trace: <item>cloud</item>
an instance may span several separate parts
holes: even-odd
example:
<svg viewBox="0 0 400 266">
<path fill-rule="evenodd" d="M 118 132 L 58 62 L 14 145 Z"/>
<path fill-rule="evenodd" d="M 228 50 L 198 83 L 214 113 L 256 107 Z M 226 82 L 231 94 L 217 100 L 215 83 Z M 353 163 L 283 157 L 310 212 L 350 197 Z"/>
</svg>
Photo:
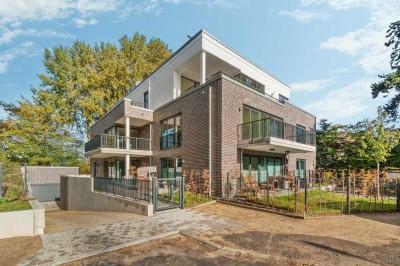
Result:
<svg viewBox="0 0 400 266">
<path fill-rule="evenodd" d="M 22 56 L 26 56 L 30 57 L 34 56 L 38 54 L 40 50 L 36 49 L 34 49 L 34 43 L 32 42 L 25 42 L 18 46 L 4 52 L 0 53 L 0 74 L 5 73 L 9 70 L 8 69 L 10 62 L 18 57 Z"/>
<path fill-rule="evenodd" d="M 326 13 L 315 12 L 311 12 L 297 9 L 292 11 L 288 11 L 282 10 L 284 11 L 279 11 L 278 14 L 282 16 L 286 16 L 291 17 L 301 22 L 308 22 L 312 20 L 324 20 L 329 18 L 330 16 Z"/>
<path fill-rule="evenodd" d="M 354 8 L 363 8 L 368 10 L 370 14 L 368 23 L 363 27 L 346 33 L 340 36 L 332 36 L 320 44 L 320 49 L 331 49 L 348 55 L 355 59 L 356 64 L 360 66 L 366 74 L 371 75 L 379 74 L 390 70 L 389 61 L 391 50 L 385 46 L 384 47 L 386 32 L 390 23 L 398 20 L 398 15 L 400 12 L 400 1 L 396 0 L 377 0 L 373 1 L 361 0 L 323 0 L 319 1 L 307 0 L 303 0 L 302 3 L 307 5 L 324 3 L 337 10 L 344 10 Z"/>
<path fill-rule="evenodd" d="M 335 82 L 335 79 L 331 78 L 327 79 L 322 79 L 306 81 L 307 82 L 294 83 L 290 84 L 291 89 L 292 87 L 292 92 L 314 92 L 327 87 L 331 85 Z"/>
<path fill-rule="evenodd" d="M 75 20 L 74 18 L 75 25 L 80 28 L 86 25 L 95 25 L 98 21 L 96 19 L 92 18 L 85 20 L 87 19 L 81 18 L 76 18 Z"/>
<path fill-rule="evenodd" d="M 338 122 L 340 120 L 356 117 L 361 121 L 362 115 L 367 117 L 367 113 L 373 110 L 374 114 L 377 108 L 383 102 L 379 99 L 372 99 L 370 86 L 374 81 L 374 79 L 360 79 L 355 82 L 339 89 L 329 91 L 324 98 L 317 101 L 306 104 L 302 107 L 306 110 L 316 114 L 318 119 L 325 118 L 329 120 Z"/>
<path fill-rule="evenodd" d="M 12 42 L 12 40 L 16 38 L 22 36 L 43 37 L 47 37 L 68 38 L 74 38 L 76 37 L 67 32 L 58 32 L 53 30 L 47 29 L 43 30 L 31 29 L 12 29 L 4 28 L 0 33 L 0 45 Z"/>
</svg>

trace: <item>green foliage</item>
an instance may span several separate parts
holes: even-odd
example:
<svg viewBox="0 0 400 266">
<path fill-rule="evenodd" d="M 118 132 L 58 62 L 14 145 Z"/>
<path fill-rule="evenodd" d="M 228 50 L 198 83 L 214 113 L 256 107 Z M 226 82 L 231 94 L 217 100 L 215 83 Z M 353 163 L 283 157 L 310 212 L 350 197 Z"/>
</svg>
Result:
<svg viewBox="0 0 400 266">
<path fill-rule="evenodd" d="M 365 119 L 354 126 L 357 129 L 353 133 L 353 138 L 359 142 L 358 149 L 358 153 L 360 157 L 366 160 L 371 162 L 378 163 L 385 162 L 390 155 L 394 147 L 398 146 L 400 139 L 400 132 L 393 128 L 385 129 L 385 124 L 386 114 L 381 111 L 376 119 L 372 120 Z"/>
<path fill-rule="evenodd" d="M 38 165 L 82 166 L 81 173 L 88 173 L 87 161 L 83 155 L 83 145 L 88 136 L 88 131 L 91 124 L 101 117 L 139 81 L 144 79 L 172 54 L 167 45 L 159 39 L 152 39 L 148 41 L 145 36 L 136 33 L 132 38 L 125 36 L 119 40 L 119 46 L 108 43 L 103 43 L 91 45 L 81 41 L 75 41 L 72 46 L 58 46 L 44 50 L 43 62 L 45 69 L 45 73 L 39 74 L 40 88 L 31 88 L 33 95 L 31 100 L 23 98 L 16 104 L 0 102 L 0 106 L 8 113 L 8 118 L 0 121 L 0 160 Z"/>
<path fill-rule="evenodd" d="M 383 164 L 386 167 L 400 167 L 400 161 L 399 157 L 400 147 L 400 132 L 392 127 L 386 129 L 386 113 L 380 112 L 377 118 L 372 120 L 365 119 L 353 125 L 333 125 L 325 120 L 321 120 L 320 124 L 320 128 L 317 132 L 317 169 L 328 169 L 345 170 L 350 168 L 355 169 L 371 169 L 376 167 L 378 162 Z"/>
<path fill-rule="evenodd" d="M 399 117 L 400 93 L 400 70 L 399 66 L 400 60 L 400 21 L 396 21 L 398 22 L 391 23 L 387 32 L 387 36 L 386 37 L 390 39 L 384 44 L 388 47 L 392 46 L 391 60 L 390 61 L 392 69 L 396 71 L 389 74 L 379 75 L 380 81 L 371 85 L 372 93 L 372 98 L 377 98 L 381 93 L 385 97 L 389 96 L 389 94 L 393 96 L 383 108 L 385 112 L 389 114 L 389 119 L 392 121 L 397 121 Z"/>
<path fill-rule="evenodd" d="M 0 212 L 16 211 L 23 210 L 27 210 L 31 209 L 31 207 L 28 201 L 24 200 L 17 200 L 9 202 L 7 202 L 0 200 Z"/>
<path fill-rule="evenodd" d="M 316 167 L 319 168 L 330 169 L 334 169 L 343 168 L 344 161 L 345 157 L 344 150 L 347 143 L 345 138 L 343 137 L 345 133 L 346 127 L 341 125 L 333 125 L 330 123 L 328 123 L 326 119 L 322 119 L 319 123 L 320 127 L 316 132 L 317 146 L 317 163 Z"/>
<path fill-rule="evenodd" d="M 76 129 L 83 135 L 87 134 L 91 124 L 101 117 L 138 82 L 145 78 L 172 54 L 166 44 L 159 39 L 152 39 L 148 42 L 145 36 L 137 33 L 131 38 L 124 36 L 119 41 L 119 47 L 109 43 L 100 43 L 93 46 L 81 41 L 75 41 L 71 47 L 65 46 L 57 46 L 52 49 L 45 49 L 43 62 L 46 70 L 45 74 L 37 75 L 41 81 L 40 90 L 34 90 L 36 94 L 40 93 L 44 94 L 46 104 L 50 105 L 53 109 L 62 119 L 63 124 Z"/>
</svg>

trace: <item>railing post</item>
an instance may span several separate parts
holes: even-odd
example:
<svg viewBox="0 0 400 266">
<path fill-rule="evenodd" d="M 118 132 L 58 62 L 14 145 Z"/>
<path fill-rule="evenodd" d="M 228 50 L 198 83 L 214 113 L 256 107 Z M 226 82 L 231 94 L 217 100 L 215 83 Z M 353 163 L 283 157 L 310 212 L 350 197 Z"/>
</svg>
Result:
<svg viewBox="0 0 400 266">
<path fill-rule="evenodd" d="M 180 208 L 183 209 L 184 209 L 184 178 L 182 177 L 179 179 L 181 180 L 180 185 Z"/>
<path fill-rule="evenodd" d="M 397 211 L 400 211 L 400 178 L 397 178 L 396 183 L 397 183 L 396 186 L 397 194 L 396 192 L 397 198 L 396 202 L 397 204 Z"/>
<path fill-rule="evenodd" d="M 346 186 L 347 184 L 346 191 L 346 199 L 347 213 L 350 214 L 350 206 L 351 208 L 350 203 L 350 176 L 351 175 L 347 174 L 346 179 Z"/>
<path fill-rule="evenodd" d="M 305 209 L 304 218 L 308 213 L 308 178 L 306 173 L 304 178 L 305 194 Z M 309 174 L 310 176 L 310 171 Z"/>
<path fill-rule="evenodd" d="M 157 180 L 155 177 L 152 179 L 152 183 L 153 199 L 153 209 L 155 213 L 157 209 Z"/>
<path fill-rule="evenodd" d="M 2 198 L 3 191 L 2 188 L 2 164 L 0 161 L 0 198 Z"/>
</svg>

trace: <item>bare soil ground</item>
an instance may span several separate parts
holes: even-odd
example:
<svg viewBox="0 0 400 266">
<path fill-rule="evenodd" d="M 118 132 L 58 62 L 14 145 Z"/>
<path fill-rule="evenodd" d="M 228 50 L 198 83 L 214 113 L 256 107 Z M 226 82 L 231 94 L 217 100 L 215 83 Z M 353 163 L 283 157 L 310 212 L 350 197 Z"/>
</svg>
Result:
<svg viewBox="0 0 400 266">
<path fill-rule="evenodd" d="M 20 262 L 34 253 L 42 247 L 42 243 L 40 237 L 38 236 L 36 237 L 20 237 L 4 239 L 0 239 L 0 265 L 5 266 L 12 266 L 16 265 Z"/>
<path fill-rule="evenodd" d="M 171 265 L 180 265 L 184 266 L 199 265 L 209 266 L 216 265 L 265 265 L 265 262 L 258 260 L 253 256 L 245 256 L 238 254 L 229 254 L 211 247 L 198 241 L 179 235 L 174 236 L 152 241 L 122 249 L 112 252 L 63 265 L 73 266 L 84 265 Z"/>
<path fill-rule="evenodd" d="M 217 203 L 195 209 L 203 212 L 241 221 L 243 225 L 240 229 L 233 231 L 204 232 L 200 237 L 221 245 L 224 249 L 216 249 L 190 238 L 179 236 L 170 237 L 127 248 L 68 264 L 69 265 L 244 265 L 388 265 L 400 265 L 400 213 L 366 214 L 355 216 L 338 216 L 318 218 L 312 218 L 305 220 L 299 219 Z M 226 250 L 235 250 L 230 252 Z"/>
</svg>

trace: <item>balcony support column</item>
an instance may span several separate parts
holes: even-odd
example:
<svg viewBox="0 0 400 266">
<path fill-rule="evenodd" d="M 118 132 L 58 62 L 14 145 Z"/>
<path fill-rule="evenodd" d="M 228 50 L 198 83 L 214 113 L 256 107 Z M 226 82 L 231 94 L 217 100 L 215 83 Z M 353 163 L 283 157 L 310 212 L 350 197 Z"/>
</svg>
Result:
<svg viewBox="0 0 400 266">
<path fill-rule="evenodd" d="M 130 119 L 129 117 L 125 117 L 125 149 L 129 150 L 130 144 Z M 125 155 L 125 177 L 126 179 L 129 178 L 130 162 L 130 155 L 126 154 L 128 155 Z"/>
<path fill-rule="evenodd" d="M 200 84 L 201 84 L 205 83 L 206 79 L 206 53 L 203 51 L 201 51 L 200 56 Z"/>
</svg>

